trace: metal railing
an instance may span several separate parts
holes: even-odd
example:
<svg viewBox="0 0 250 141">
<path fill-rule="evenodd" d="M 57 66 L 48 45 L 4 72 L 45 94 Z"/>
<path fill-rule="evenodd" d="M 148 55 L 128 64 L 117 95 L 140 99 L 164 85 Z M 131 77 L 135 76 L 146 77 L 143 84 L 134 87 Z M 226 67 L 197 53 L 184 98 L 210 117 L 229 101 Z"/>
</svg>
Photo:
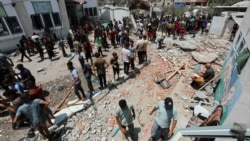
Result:
<svg viewBox="0 0 250 141">
<path fill-rule="evenodd" d="M 182 128 L 178 130 L 175 134 L 170 140 L 171 141 L 178 141 L 181 139 L 179 138 L 185 137 L 196 138 L 194 137 L 205 138 L 225 138 L 232 138 L 236 139 L 236 137 L 232 132 L 231 134 L 230 129 L 234 126 L 232 125 L 223 125 L 221 126 L 212 126 L 202 127 L 186 128 Z M 250 139 L 250 123 L 249 125 L 248 123 L 247 128 L 245 135 L 245 139 Z"/>
</svg>

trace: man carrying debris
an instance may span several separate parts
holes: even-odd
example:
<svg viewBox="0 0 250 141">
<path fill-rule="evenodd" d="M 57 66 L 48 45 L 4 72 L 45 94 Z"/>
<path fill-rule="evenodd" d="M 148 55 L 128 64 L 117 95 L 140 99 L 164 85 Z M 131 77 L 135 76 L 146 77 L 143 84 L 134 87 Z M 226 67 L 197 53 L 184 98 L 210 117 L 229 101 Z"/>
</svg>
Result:
<svg viewBox="0 0 250 141">
<path fill-rule="evenodd" d="M 164 101 L 162 101 L 158 102 L 156 106 L 154 107 L 150 113 L 150 115 L 152 115 L 154 111 L 158 110 L 156 117 L 151 130 L 151 138 L 148 140 L 153 141 L 158 141 L 158 139 L 167 140 L 173 135 L 173 132 L 177 123 L 177 119 L 178 117 L 176 108 L 173 106 L 173 102 L 172 98 L 168 97 L 166 97 Z"/>
<path fill-rule="evenodd" d="M 68 69 L 70 72 L 71 77 L 72 81 L 71 86 L 70 84 L 69 88 L 74 87 L 75 95 L 80 99 L 78 100 L 82 100 L 86 98 L 84 91 L 81 85 L 81 81 L 77 70 L 74 67 L 72 62 L 68 62 L 67 65 Z M 82 93 L 82 97 L 80 96 L 79 91 Z"/>
<path fill-rule="evenodd" d="M 135 112 L 134 108 L 132 104 L 127 103 L 125 99 L 123 99 L 119 101 L 119 106 L 116 110 L 116 121 L 122 133 L 124 138 L 127 138 L 126 127 L 126 126 L 128 127 L 128 131 L 131 138 L 133 141 L 134 133 L 134 128 L 133 119 L 135 119 Z"/>
<path fill-rule="evenodd" d="M 21 95 L 21 98 L 24 102 L 24 104 L 18 108 L 13 122 L 14 126 L 20 119 L 21 115 L 25 115 L 31 122 L 32 120 L 32 125 L 36 128 L 43 137 L 43 138 L 51 140 L 51 135 L 46 124 L 46 118 L 47 112 L 43 109 L 48 106 L 49 103 L 46 101 L 40 99 L 30 100 L 30 95 L 27 93 L 23 93 L 25 94 Z"/>
</svg>

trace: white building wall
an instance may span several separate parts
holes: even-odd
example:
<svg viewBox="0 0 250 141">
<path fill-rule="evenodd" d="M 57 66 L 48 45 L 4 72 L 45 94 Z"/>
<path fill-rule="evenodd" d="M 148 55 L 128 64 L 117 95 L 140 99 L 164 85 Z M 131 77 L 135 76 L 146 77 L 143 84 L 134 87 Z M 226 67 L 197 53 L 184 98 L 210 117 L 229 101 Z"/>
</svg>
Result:
<svg viewBox="0 0 250 141">
<path fill-rule="evenodd" d="M 9 35 L 4 36 L 0 36 L 0 50 L 4 52 L 6 51 L 13 50 L 17 48 L 16 45 L 18 42 L 19 44 L 19 40 L 22 35 L 25 34 L 24 32 L 24 29 L 19 18 L 17 13 L 15 9 L 16 8 L 12 6 L 12 0 L 0 0 L 0 3 L 1 1 L 6 13 L 9 17 L 13 16 L 17 16 L 16 17 L 19 23 L 20 28 L 23 30 L 23 33 L 14 34 L 13 35 L 10 31 L 8 27 L 7 27 L 9 31 Z"/>
<path fill-rule="evenodd" d="M 242 70 L 240 76 L 239 75 L 240 78 L 242 93 L 238 100 L 234 106 L 232 110 L 229 114 L 227 118 L 224 123 L 225 124 L 232 124 L 235 122 L 243 123 L 248 124 L 250 123 L 250 111 L 249 113 L 250 105 L 250 93 L 249 95 L 250 89 L 250 60 L 249 58 L 246 64 Z M 245 41 L 245 45 L 244 47 L 248 48 L 250 51 L 250 19 L 250 11 L 249 6 L 247 11 L 237 33 L 233 44 L 235 44 L 237 39 L 241 34 L 240 42 Z M 238 43 L 236 46 L 237 49 L 237 45 L 238 47 L 240 43 Z"/>
<path fill-rule="evenodd" d="M 83 7 L 86 8 L 94 7 L 98 7 L 98 0 L 84 0 L 88 2 L 85 4 L 83 4 Z"/>
<path fill-rule="evenodd" d="M 69 29 L 69 22 L 65 5 L 65 1 L 63 0 L 58 0 L 60 1 L 54 0 L 0 0 L 5 10 L 7 15 L 10 17 L 12 16 L 16 16 L 17 20 L 18 20 L 19 24 L 23 31 L 22 33 L 15 34 L 11 34 L 4 36 L 0 36 L 0 50 L 4 52 L 16 49 L 16 44 L 20 42 L 19 41 L 22 35 L 31 36 L 33 32 L 36 32 L 41 34 L 44 30 L 34 30 L 33 28 L 32 21 L 30 17 L 33 14 L 35 14 L 34 7 L 33 9 L 32 1 L 36 2 L 39 1 L 50 1 L 51 3 L 52 12 L 58 12 L 60 16 L 62 26 L 57 26 L 52 28 L 53 32 L 58 36 L 56 37 L 61 37 L 66 36 L 67 33 Z"/>
<path fill-rule="evenodd" d="M 130 12 L 128 8 L 115 7 L 111 6 L 109 7 L 101 8 L 100 11 L 101 11 L 100 14 L 100 20 L 102 20 L 107 21 L 116 19 L 118 22 L 119 20 L 122 21 L 122 18 L 125 16 L 129 16 L 130 14 Z"/>
</svg>

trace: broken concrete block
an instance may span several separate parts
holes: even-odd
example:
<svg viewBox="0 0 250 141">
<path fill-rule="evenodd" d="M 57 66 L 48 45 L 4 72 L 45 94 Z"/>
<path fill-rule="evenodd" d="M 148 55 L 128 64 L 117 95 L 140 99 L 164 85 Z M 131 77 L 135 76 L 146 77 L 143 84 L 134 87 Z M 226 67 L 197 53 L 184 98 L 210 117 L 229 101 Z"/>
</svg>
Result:
<svg viewBox="0 0 250 141">
<path fill-rule="evenodd" d="M 199 62 L 200 63 L 210 63 L 216 60 L 218 56 L 217 55 L 216 53 L 210 53 L 202 52 L 204 53 L 196 52 L 192 52 L 192 56 L 194 59 L 195 60 Z"/>
<path fill-rule="evenodd" d="M 202 99 L 207 98 L 207 96 L 205 92 L 203 91 L 196 91 L 195 95 L 200 98 Z"/>
<path fill-rule="evenodd" d="M 199 47 L 195 44 L 184 42 L 179 42 L 177 43 L 179 47 L 183 50 L 188 51 L 193 51 L 197 49 Z"/>
</svg>

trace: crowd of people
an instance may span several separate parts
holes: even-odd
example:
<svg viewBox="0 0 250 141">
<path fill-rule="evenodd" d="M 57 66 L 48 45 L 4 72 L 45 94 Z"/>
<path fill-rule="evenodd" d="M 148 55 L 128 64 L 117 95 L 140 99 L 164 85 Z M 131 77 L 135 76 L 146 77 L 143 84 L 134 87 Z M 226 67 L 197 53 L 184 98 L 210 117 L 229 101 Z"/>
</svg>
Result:
<svg viewBox="0 0 250 141">
<path fill-rule="evenodd" d="M 30 70 L 24 67 L 23 64 L 17 64 L 15 68 L 19 70 L 19 73 L 15 73 L 12 67 L 14 65 L 12 61 L 8 61 L 7 58 L 10 60 L 9 58 L 2 54 L 0 56 L 5 56 L 0 59 L 1 83 L 1 87 L 5 90 L 3 94 L 5 98 L 1 97 L 0 100 L 0 108 L 7 109 L 9 113 L 11 118 L 12 128 L 14 129 L 18 129 L 24 125 L 29 125 L 31 129 L 30 130 L 34 135 L 34 129 L 38 130 L 44 138 L 51 138 L 48 128 L 49 126 L 53 125 L 51 119 L 54 118 L 52 112 L 48 107 L 48 102 L 45 98 L 42 87 L 36 85 L 36 80 L 30 71 Z M 6 68 L 6 64 L 10 66 L 10 68 Z M 6 61 L 4 65 L 4 59 L 5 57 Z"/>
<path fill-rule="evenodd" d="M 189 34 L 193 34 L 193 38 L 198 31 L 201 31 L 201 34 L 207 34 L 211 25 L 211 23 L 210 19 L 209 19 L 203 15 L 198 17 L 193 16 L 189 17 L 182 17 L 164 16 L 160 17 L 162 18 L 156 17 L 149 20 L 147 19 L 145 23 L 145 20 L 141 18 L 137 19 L 137 29 L 136 33 L 141 36 L 144 32 L 148 35 L 148 40 L 152 41 L 157 38 L 156 30 L 161 31 L 161 36 L 166 35 L 164 36 L 169 37 L 172 35 L 173 39 L 177 39 L 177 36 L 179 36 L 179 40 L 185 40 L 183 36 L 189 33 Z"/>
<path fill-rule="evenodd" d="M 120 77 L 120 70 L 119 53 L 123 61 L 123 70 L 125 75 L 128 75 L 131 71 L 135 71 L 135 64 L 141 65 L 148 60 L 147 48 L 151 41 L 162 42 L 163 38 L 158 38 L 156 33 L 157 29 L 162 31 L 168 38 L 172 35 L 175 40 L 176 36 L 180 36 L 180 40 L 184 39 L 184 35 L 188 32 L 195 34 L 200 28 L 202 34 L 209 29 L 210 23 L 204 16 L 197 19 L 195 17 L 185 18 L 175 18 L 170 16 L 166 16 L 161 19 L 153 19 L 144 24 L 141 19 L 137 20 L 137 26 L 136 33 L 139 37 L 138 41 L 129 37 L 131 32 L 128 17 L 124 17 L 123 22 L 114 20 L 109 22 L 105 27 L 101 22 L 94 25 L 94 44 L 88 39 L 89 29 L 88 24 L 83 27 L 71 28 L 68 33 L 66 39 L 61 38 L 58 44 L 63 56 L 67 57 L 69 56 L 65 49 L 69 46 L 70 52 L 76 53 L 89 89 L 90 97 L 92 97 L 95 89 L 92 84 L 91 78 L 94 74 L 99 80 L 101 90 L 107 87 L 106 69 L 111 65 L 113 72 L 113 81 L 119 81 Z M 13 129 L 17 129 L 24 122 L 28 122 L 32 126 L 31 130 L 37 129 L 44 138 L 52 139 L 47 127 L 53 124 L 50 119 L 54 117 L 42 92 L 42 87 L 36 85 L 36 80 L 28 68 L 25 68 L 22 63 L 15 66 L 21 72 L 17 74 L 12 70 L 14 65 L 11 59 L 2 53 L 0 55 L 0 81 L 1 87 L 5 90 L 4 94 L 5 98 L 1 98 L 0 107 L 7 109 L 10 113 L 13 125 Z M 158 109 L 158 112 L 151 131 L 151 140 L 155 141 L 162 137 L 163 141 L 172 136 L 175 127 L 177 122 L 177 112 L 173 105 L 173 100 L 168 97 L 163 101 L 159 102 L 150 113 L 151 114 Z M 54 50 L 54 43 L 50 36 L 45 36 L 41 38 L 35 33 L 27 39 L 24 35 L 17 46 L 21 54 L 21 63 L 25 56 L 29 61 L 33 61 L 30 57 L 38 53 L 42 61 L 45 59 L 43 49 L 44 46 L 51 61 L 55 55 Z M 116 111 L 116 120 L 122 132 L 126 138 L 126 127 L 133 132 L 133 120 L 135 117 L 135 111 L 133 106 L 124 100 L 120 100 L 118 109 Z M 69 61 L 67 67 L 72 80 L 68 87 L 74 88 L 74 92 L 79 100 L 86 100 L 87 96 L 82 86 L 81 80 L 79 76 L 79 71 L 74 67 L 73 62 Z M 211 72 L 211 65 L 207 63 L 206 68 L 209 70 L 204 74 L 198 74 L 204 79 L 203 83 L 207 81 L 209 72 L 209 79 L 214 76 L 214 72 Z M 112 47 L 116 50 L 110 56 L 111 59 L 107 61 L 104 51 Z M 192 76 L 194 83 L 197 82 L 195 76 Z M 96 52 L 94 52 L 94 46 L 96 46 Z M 145 35 L 144 29 L 147 31 Z M 96 59 L 92 59 L 93 55 Z M 132 138 L 134 134 L 130 134 Z"/>
</svg>

